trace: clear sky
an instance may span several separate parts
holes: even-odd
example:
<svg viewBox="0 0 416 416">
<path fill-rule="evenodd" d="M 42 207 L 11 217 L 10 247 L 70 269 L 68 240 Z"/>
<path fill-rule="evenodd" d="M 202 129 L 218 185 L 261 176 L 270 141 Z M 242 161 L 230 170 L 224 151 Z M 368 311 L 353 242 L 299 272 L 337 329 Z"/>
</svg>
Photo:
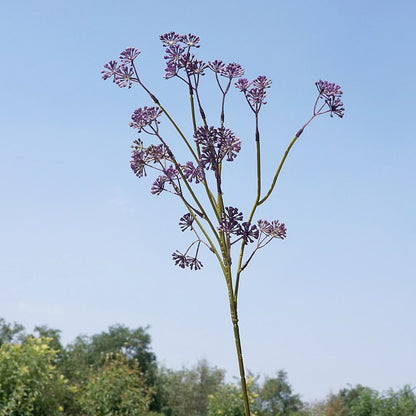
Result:
<svg viewBox="0 0 416 416">
<path fill-rule="evenodd" d="M 138 181 L 129 169 L 130 143 L 136 136 L 128 125 L 132 111 L 141 106 L 152 104 L 140 89 L 121 89 L 100 77 L 102 65 L 130 45 L 143 51 L 138 60 L 143 79 L 180 123 L 189 123 L 185 88 L 176 80 L 163 80 L 163 49 L 157 36 L 168 31 L 198 34 L 201 38 L 200 58 L 240 62 L 249 78 L 265 74 L 274 81 L 260 118 L 264 161 L 264 187 L 269 184 L 275 168 L 290 138 L 310 116 L 316 92 L 314 82 L 322 78 L 342 85 L 346 111 L 344 119 L 320 117 L 307 128 L 289 157 L 275 193 L 259 214 L 266 219 L 278 218 L 287 224 L 288 239 L 274 242 L 258 254 L 244 276 L 239 303 L 244 354 L 247 367 L 254 373 L 272 376 L 280 369 L 285 369 L 294 388 L 305 399 L 319 398 L 348 384 L 360 383 L 380 390 L 416 383 L 416 256 L 415 181 L 416 143 L 414 131 L 416 82 L 415 23 L 416 7 L 414 1 L 217 1 L 55 1 L 2 1 L 0 5 L 0 274 L 0 317 L 24 324 L 28 330 L 42 323 L 61 330 L 64 342 L 70 342 L 79 334 L 96 334 L 119 322 L 134 328 L 148 325 L 157 359 L 169 368 L 194 365 L 201 357 L 226 370 L 229 377 L 238 374 L 225 286 L 217 264 L 207 251 L 202 254 L 204 269 L 198 273 L 175 268 L 170 253 L 186 248 L 187 239 L 176 224 L 185 211 L 174 198 L 150 195 L 151 178 Z M 227 114 L 227 122 L 244 143 L 241 155 L 226 171 L 229 203 L 247 213 L 253 200 L 254 144 L 252 115 L 238 92 L 234 91 Z M 216 112 L 218 97 L 212 77 L 206 75 L 206 91 Z"/>
</svg>

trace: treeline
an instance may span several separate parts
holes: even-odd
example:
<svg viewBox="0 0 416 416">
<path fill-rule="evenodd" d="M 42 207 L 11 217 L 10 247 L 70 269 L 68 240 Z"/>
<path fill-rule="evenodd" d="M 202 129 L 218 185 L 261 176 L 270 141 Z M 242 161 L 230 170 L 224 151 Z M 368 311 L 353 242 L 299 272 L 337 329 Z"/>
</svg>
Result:
<svg viewBox="0 0 416 416">
<path fill-rule="evenodd" d="M 158 366 L 156 358 L 151 349 L 151 339 L 147 328 L 130 329 L 123 325 L 114 325 L 104 332 L 91 336 L 78 336 L 74 342 L 64 347 L 60 339 L 60 331 L 43 326 L 35 327 L 33 334 L 27 334 L 23 326 L 15 323 L 11 324 L 0 318 L 0 416 L 45 416 L 66 415 L 89 416 L 244 416 L 242 400 L 238 383 L 226 383 L 224 371 L 201 361 L 191 369 L 173 370 Z M 275 377 L 267 378 L 260 382 L 258 377 L 248 376 L 248 382 L 253 416 L 416 416 L 416 399 L 414 391 L 408 385 L 397 391 L 381 393 L 360 385 L 343 389 L 319 402 L 304 403 L 298 394 L 294 394 L 288 380 L 286 372 L 280 370 Z"/>
</svg>

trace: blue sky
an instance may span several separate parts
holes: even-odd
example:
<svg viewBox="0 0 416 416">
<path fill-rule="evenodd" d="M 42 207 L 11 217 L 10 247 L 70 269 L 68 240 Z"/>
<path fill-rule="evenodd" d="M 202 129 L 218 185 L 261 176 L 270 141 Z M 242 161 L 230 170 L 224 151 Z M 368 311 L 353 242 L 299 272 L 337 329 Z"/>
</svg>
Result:
<svg viewBox="0 0 416 416">
<path fill-rule="evenodd" d="M 0 41 L 3 63 L 0 67 L 0 283 L 0 317 L 24 324 L 28 330 L 43 323 L 62 330 L 63 341 L 70 342 L 80 333 L 94 334 L 114 323 L 123 323 L 133 328 L 149 325 L 153 348 L 160 362 L 170 368 L 193 365 L 201 357 L 226 370 L 230 379 L 237 371 L 225 286 L 213 257 L 203 252 L 204 269 L 198 273 L 175 268 L 170 257 L 173 250 L 186 248 L 187 240 L 176 225 L 184 209 L 167 195 L 152 196 L 149 191 L 152 179 L 138 181 L 129 169 L 130 145 L 136 134 L 128 126 L 132 110 L 151 103 L 142 91 L 121 89 L 99 78 L 102 65 L 126 47 L 137 46 L 142 52 L 138 60 L 143 79 L 181 124 L 189 126 L 185 89 L 177 80 L 163 80 L 163 50 L 157 36 L 168 31 L 198 34 L 201 38 L 200 58 L 240 62 L 249 78 L 265 74 L 274 81 L 260 118 L 264 161 L 263 180 L 266 187 L 289 140 L 311 114 L 317 80 L 324 79 L 341 84 L 346 112 L 344 119 L 320 117 L 307 128 L 288 159 L 276 191 L 259 213 L 260 217 L 285 221 L 289 238 L 269 244 L 250 265 L 241 284 L 240 317 L 246 366 L 254 373 L 272 376 L 283 367 L 296 392 L 306 399 L 320 398 L 348 384 L 361 383 L 381 390 L 416 383 L 415 264 L 416 253 L 415 184 L 416 140 L 413 132 L 416 61 L 414 51 L 416 6 L 410 1 L 261 1 L 197 2 L 77 1 L 7 1 L 0 4 Z M 247 213 L 254 198 L 250 166 L 254 166 L 253 121 L 249 110 L 235 90 L 226 115 L 228 124 L 243 140 L 243 151 L 236 161 L 226 169 L 229 203 Z M 215 120 L 218 100 L 212 78 L 206 77 L 206 93 Z"/>
</svg>

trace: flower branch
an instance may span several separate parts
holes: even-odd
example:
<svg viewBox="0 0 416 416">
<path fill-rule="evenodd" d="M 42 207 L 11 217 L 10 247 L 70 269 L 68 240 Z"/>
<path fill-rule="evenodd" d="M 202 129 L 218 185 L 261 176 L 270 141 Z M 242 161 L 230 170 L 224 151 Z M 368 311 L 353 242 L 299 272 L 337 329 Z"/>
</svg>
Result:
<svg viewBox="0 0 416 416">
<path fill-rule="evenodd" d="M 206 63 L 196 58 L 192 51 L 199 48 L 200 37 L 191 34 L 181 35 L 174 32 L 169 32 L 159 36 L 165 51 L 165 79 L 177 78 L 188 86 L 193 134 L 191 138 L 186 137 L 169 113 L 141 80 L 134 62 L 141 52 L 135 48 L 128 48 L 120 53 L 119 62 L 112 60 L 105 64 L 102 73 L 103 80 L 110 79 L 121 88 L 131 88 L 133 83 L 138 83 L 154 102 L 155 107 L 142 107 L 134 111 L 130 126 L 158 141 L 158 144 L 151 144 L 146 147 L 139 138 L 133 142 L 130 166 L 138 179 L 148 175 L 146 169 L 156 171 L 158 175 L 152 184 L 150 192 L 155 195 L 165 192 L 180 198 L 188 211 L 179 221 L 181 231 L 191 230 L 196 236 L 184 253 L 177 250 L 172 254 L 172 260 L 178 267 L 199 270 L 203 267 L 200 257 L 200 248 L 204 246 L 216 256 L 226 283 L 242 390 L 245 416 L 250 416 L 250 409 L 238 321 L 238 298 L 241 274 L 251 262 L 257 252 L 275 239 L 283 240 L 286 236 L 286 225 L 278 220 L 270 221 L 259 219 L 256 224 L 252 222 L 257 208 L 267 200 L 274 190 L 281 171 L 289 153 L 304 130 L 315 117 L 326 114 L 342 118 L 345 111 L 341 100 L 342 92 L 338 85 L 320 80 L 315 83 L 318 93 L 313 105 L 312 116 L 298 131 L 287 147 L 274 174 L 271 185 L 262 197 L 261 147 L 259 112 L 266 103 L 267 91 L 273 82 L 265 76 L 260 76 L 250 81 L 244 77 L 244 68 L 234 62 L 227 64 L 220 60 L 213 60 Z M 242 142 L 229 128 L 225 128 L 226 97 L 230 92 L 233 79 L 235 88 L 240 91 L 254 116 L 255 126 L 255 141 L 256 187 L 252 208 L 246 220 L 239 209 L 226 203 L 227 192 L 223 187 L 224 164 L 235 160 L 241 150 Z M 199 91 L 200 82 L 207 68 L 213 71 L 221 96 L 219 128 L 208 124 Z M 179 161 L 162 135 L 159 124 L 161 115 L 166 116 L 188 150 L 191 159 L 184 163 Z M 233 245 L 240 243 L 237 266 L 233 266 Z M 209 204 L 207 208 L 197 189 L 203 189 Z M 196 104 L 203 124 L 198 126 L 196 114 Z"/>
</svg>

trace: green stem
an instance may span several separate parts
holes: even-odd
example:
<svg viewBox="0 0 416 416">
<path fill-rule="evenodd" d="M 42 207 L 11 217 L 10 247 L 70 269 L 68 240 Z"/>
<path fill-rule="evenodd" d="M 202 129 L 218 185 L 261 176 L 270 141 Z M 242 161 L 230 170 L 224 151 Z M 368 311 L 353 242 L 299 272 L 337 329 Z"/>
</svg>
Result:
<svg viewBox="0 0 416 416">
<path fill-rule="evenodd" d="M 239 327 L 238 323 L 237 302 L 233 295 L 233 291 L 230 265 L 228 265 L 227 270 L 225 274 L 228 290 L 229 301 L 231 318 L 237 355 L 239 368 L 240 377 L 242 393 L 244 405 L 245 416 L 249 416 L 251 415 L 250 411 L 249 398 L 246 380 L 244 364 L 241 343 Z"/>
<path fill-rule="evenodd" d="M 192 118 L 193 130 L 195 133 L 197 126 L 196 121 L 195 110 L 193 94 L 192 86 L 190 84 L 189 87 L 190 100 L 191 108 L 191 112 Z"/>
<path fill-rule="evenodd" d="M 157 101 L 157 104 L 163 112 L 174 127 L 185 143 L 192 155 L 195 161 L 198 162 L 198 158 L 192 147 L 180 129 L 165 108 Z"/>
<path fill-rule="evenodd" d="M 273 191 L 274 188 L 277 180 L 284 164 L 287 157 L 291 149 L 301 134 L 297 134 L 292 140 L 288 146 L 285 152 L 277 169 L 271 185 L 268 192 L 267 193 L 262 199 L 258 201 L 258 205 L 260 205 L 265 202 Z"/>
<path fill-rule="evenodd" d="M 254 203 L 250 214 L 247 221 L 251 222 L 254 215 L 256 209 L 259 204 L 259 202 L 261 195 L 261 157 L 260 136 L 258 122 L 258 111 L 256 114 L 256 129 L 255 133 L 256 149 L 256 160 L 257 182 L 257 189 L 256 198 Z M 238 294 L 240 280 L 240 276 L 242 271 L 242 262 L 244 254 L 245 246 L 244 239 L 241 244 L 236 276 L 236 280 L 234 292 L 234 295 L 237 300 Z"/>
<path fill-rule="evenodd" d="M 252 222 L 251 221 L 254 215 L 254 213 L 258 205 L 258 201 L 260 200 L 261 194 L 261 155 L 260 140 L 260 136 L 258 124 L 258 113 L 256 113 L 256 158 L 257 180 L 257 190 L 256 199 L 249 217 L 248 218 L 248 222 Z"/>
<path fill-rule="evenodd" d="M 289 144 L 285 152 L 277 169 L 271 185 L 267 194 L 258 202 L 258 206 L 265 202 L 273 191 L 274 188 L 279 175 L 287 157 L 291 149 L 304 130 L 318 114 L 314 113 L 310 119 L 300 128 L 292 140 Z"/>
</svg>

